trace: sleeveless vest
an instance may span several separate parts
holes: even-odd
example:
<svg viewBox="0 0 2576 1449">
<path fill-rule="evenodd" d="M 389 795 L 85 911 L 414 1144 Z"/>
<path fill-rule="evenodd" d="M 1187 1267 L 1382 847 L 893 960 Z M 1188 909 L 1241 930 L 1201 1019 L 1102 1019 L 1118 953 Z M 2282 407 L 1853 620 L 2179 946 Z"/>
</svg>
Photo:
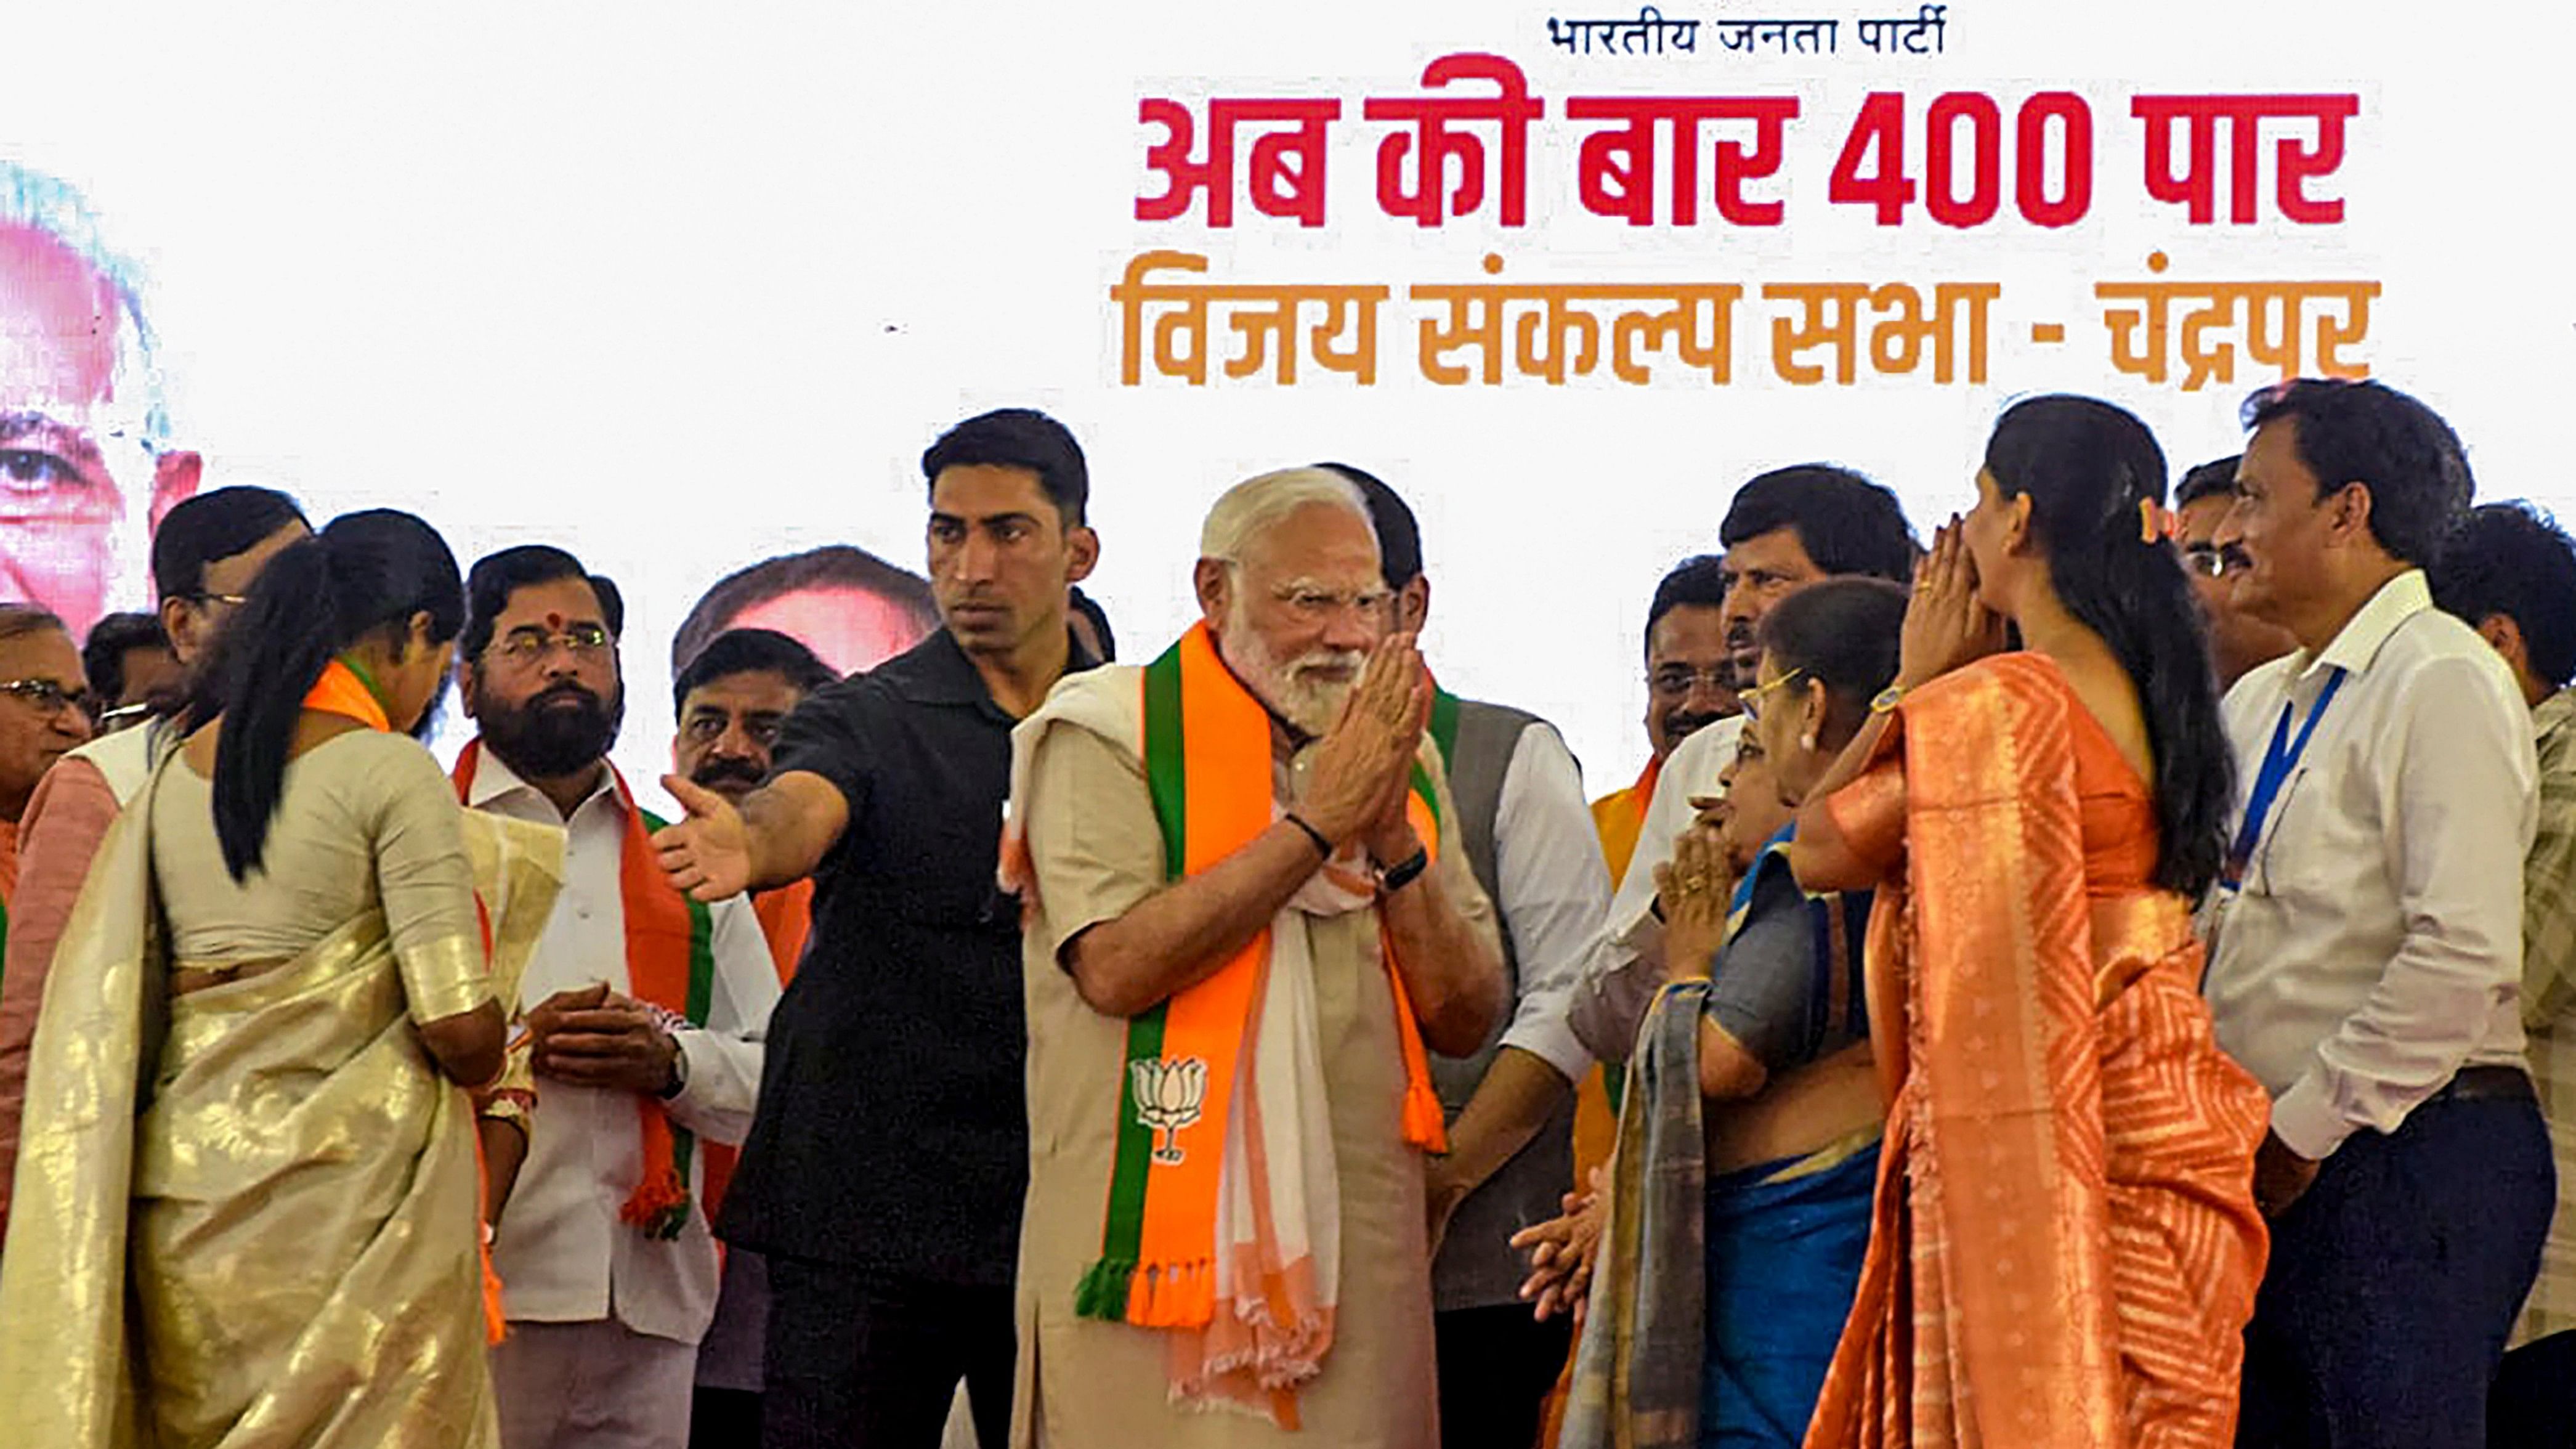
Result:
<svg viewBox="0 0 2576 1449">
<path fill-rule="evenodd" d="M 1572 1186 L 1573 1092 L 1568 1092 L 1528 1144 L 1459 1204 L 1432 1268 L 1436 1311 L 1516 1303 L 1527 1266 L 1507 1242 L 1520 1229 L 1559 1215 L 1561 1195 Z M 1454 739 L 1444 743 L 1450 787 L 1457 809 L 1459 837 L 1478 883 L 1495 904 L 1513 1008 L 1520 1002 L 1521 980 L 1508 917 L 1498 886 L 1496 824 L 1505 776 L 1523 731 L 1546 723 L 1528 712 L 1501 705 L 1461 700 Z M 1430 1074 L 1448 1120 L 1453 1124 L 1493 1062 L 1512 1014 L 1508 1008 L 1482 1048 L 1468 1058 L 1430 1056 Z"/>
</svg>

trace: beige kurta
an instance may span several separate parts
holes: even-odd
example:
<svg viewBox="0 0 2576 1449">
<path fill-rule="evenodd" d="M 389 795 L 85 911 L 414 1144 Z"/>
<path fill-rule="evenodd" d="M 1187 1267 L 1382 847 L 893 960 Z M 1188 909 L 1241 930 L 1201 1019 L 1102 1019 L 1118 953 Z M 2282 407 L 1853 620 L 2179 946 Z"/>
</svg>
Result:
<svg viewBox="0 0 2576 1449">
<path fill-rule="evenodd" d="M 1029 848 L 1041 907 L 1024 934 L 1031 1162 L 1017 1289 L 1019 1348 L 1012 1449 L 1153 1446 L 1192 1449 L 1298 1443 L 1345 1449 L 1430 1449 L 1438 1442 L 1422 1154 L 1402 1140 L 1403 1075 L 1390 980 L 1380 955 L 1378 914 L 1372 909 L 1326 918 L 1296 915 L 1312 950 L 1320 1043 L 1341 1196 L 1341 1264 L 1335 1337 L 1319 1376 L 1299 1392 L 1302 1431 L 1291 1436 L 1246 1413 L 1170 1407 L 1163 1334 L 1075 1316 L 1076 1283 L 1100 1253 L 1124 1059 L 1126 1022 L 1091 1010 L 1057 962 L 1059 945 L 1086 927 L 1121 915 L 1163 886 L 1163 846 L 1139 757 L 1077 727 L 1058 725 L 1038 744 L 1029 781 Z M 1450 849 L 1435 865 L 1444 892 L 1489 931 L 1493 915 L 1460 850 Z M 1455 817 L 1434 753 L 1425 749 L 1448 818 Z"/>
</svg>

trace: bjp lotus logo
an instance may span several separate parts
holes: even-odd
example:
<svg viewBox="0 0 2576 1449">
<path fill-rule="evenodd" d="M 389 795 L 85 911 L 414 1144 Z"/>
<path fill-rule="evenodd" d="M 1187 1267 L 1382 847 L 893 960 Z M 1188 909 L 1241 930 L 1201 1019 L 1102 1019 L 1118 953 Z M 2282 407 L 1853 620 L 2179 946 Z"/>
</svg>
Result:
<svg viewBox="0 0 2576 1449">
<path fill-rule="evenodd" d="M 1192 1057 L 1179 1059 L 1162 1058 L 1132 1062 L 1130 1068 L 1138 1122 L 1163 1134 L 1163 1144 L 1152 1151 L 1152 1159 L 1165 1164 L 1179 1164 L 1185 1155 L 1177 1144 L 1177 1132 L 1200 1121 L 1208 1071 L 1203 1059 Z"/>
</svg>

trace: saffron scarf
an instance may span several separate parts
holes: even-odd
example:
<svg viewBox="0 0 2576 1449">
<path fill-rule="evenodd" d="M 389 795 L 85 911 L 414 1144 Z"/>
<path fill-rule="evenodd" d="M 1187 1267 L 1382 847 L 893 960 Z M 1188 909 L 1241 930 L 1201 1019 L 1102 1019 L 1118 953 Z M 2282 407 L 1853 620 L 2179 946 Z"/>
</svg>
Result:
<svg viewBox="0 0 2576 1449">
<path fill-rule="evenodd" d="M 1376 888 L 1355 848 L 1321 865 L 1258 936 L 1208 977 L 1126 1024 L 1101 1256 L 1082 1274 L 1075 1297 L 1080 1316 L 1164 1331 L 1174 1403 L 1234 1409 L 1297 1428 L 1296 1389 L 1318 1372 L 1331 1341 L 1339 1281 L 1339 1183 L 1315 999 L 1316 969 L 1307 922 L 1374 909 Z M 1210 868 L 1279 820 L 1269 715 L 1225 666 L 1203 628 L 1194 628 L 1150 667 L 1100 670 L 1066 680 L 1014 734 L 1011 809 L 1006 818 L 999 876 L 1033 914 L 1043 909 L 1027 846 L 1032 765 L 1042 740 L 1056 727 L 1077 728 L 1139 757 L 1162 838 L 1164 878 L 1177 881 Z M 1399 1124 L 1408 1143 L 1438 1150 L 1444 1121 L 1393 952 L 1380 936 L 1404 1078 Z M 1427 850 L 1436 850 L 1442 806 L 1432 754 L 1418 753 L 1407 811 Z"/>
<path fill-rule="evenodd" d="M 696 1028 L 708 1020 L 713 985 L 712 919 L 709 907 L 672 887 L 654 857 L 649 838 L 666 823 L 636 805 L 624 779 L 611 765 L 610 770 L 624 818 L 621 834 L 620 889 L 630 989 L 636 998 Z M 654 1239 L 676 1239 L 689 1221 L 694 1135 L 669 1121 L 663 1102 L 640 1095 L 637 1101 L 644 1173 L 621 1208 L 620 1218 Z M 452 773 L 460 801 L 467 800 L 481 754 L 479 738 L 466 744 Z"/>
<path fill-rule="evenodd" d="M 1077 1310 L 1085 1316 L 1152 1326 L 1204 1325 L 1214 1311 L 1214 1229 L 1219 1153 L 1189 1151 L 1181 1134 L 1204 1127 L 1197 1140 L 1223 1139 L 1237 1084 L 1237 1065 L 1257 987 L 1272 949 L 1267 927 L 1212 975 L 1129 1021 L 1120 1129 L 1102 1254 L 1078 1289 Z M 1144 670 L 1145 764 L 1155 813 L 1163 831 L 1166 879 L 1178 880 L 1212 868 L 1274 823 L 1270 725 L 1261 703 L 1224 667 L 1202 623 Z M 1406 1059 L 1406 1140 L 1434 1149 L 1442 1141 L 1442 1118 L 1408 1000 L 1399 981 L 1393 992 Z M 1437 838 L 1437 817 L 1427 804 L 1429 782 L 1417 764 L 1410 810 L 1427 844 Z M 1157 1151 L 1155 1123 L 1185 1117 Z"/>
</svg>

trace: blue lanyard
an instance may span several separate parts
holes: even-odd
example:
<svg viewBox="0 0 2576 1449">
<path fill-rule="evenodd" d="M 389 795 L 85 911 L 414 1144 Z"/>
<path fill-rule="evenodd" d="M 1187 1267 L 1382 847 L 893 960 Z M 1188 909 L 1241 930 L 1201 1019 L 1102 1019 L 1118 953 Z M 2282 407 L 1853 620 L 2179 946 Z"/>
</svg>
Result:
<svg viewBox="0 0 2576 1449">
<path fill-rule="evenodd" d="M 2295 704 L 2286 700 L 2271 742 L 2247 800 L 2245 816 L 2229 852 L 2221 882 L 2230 892 L 2239 889 L 2270 810 L 2292 769 L 2305 750 L 2321 718 L 2347 676 L 2345 669 L 2336 667 L 2294 740 L 2290 733 Z"/>
</svg>

